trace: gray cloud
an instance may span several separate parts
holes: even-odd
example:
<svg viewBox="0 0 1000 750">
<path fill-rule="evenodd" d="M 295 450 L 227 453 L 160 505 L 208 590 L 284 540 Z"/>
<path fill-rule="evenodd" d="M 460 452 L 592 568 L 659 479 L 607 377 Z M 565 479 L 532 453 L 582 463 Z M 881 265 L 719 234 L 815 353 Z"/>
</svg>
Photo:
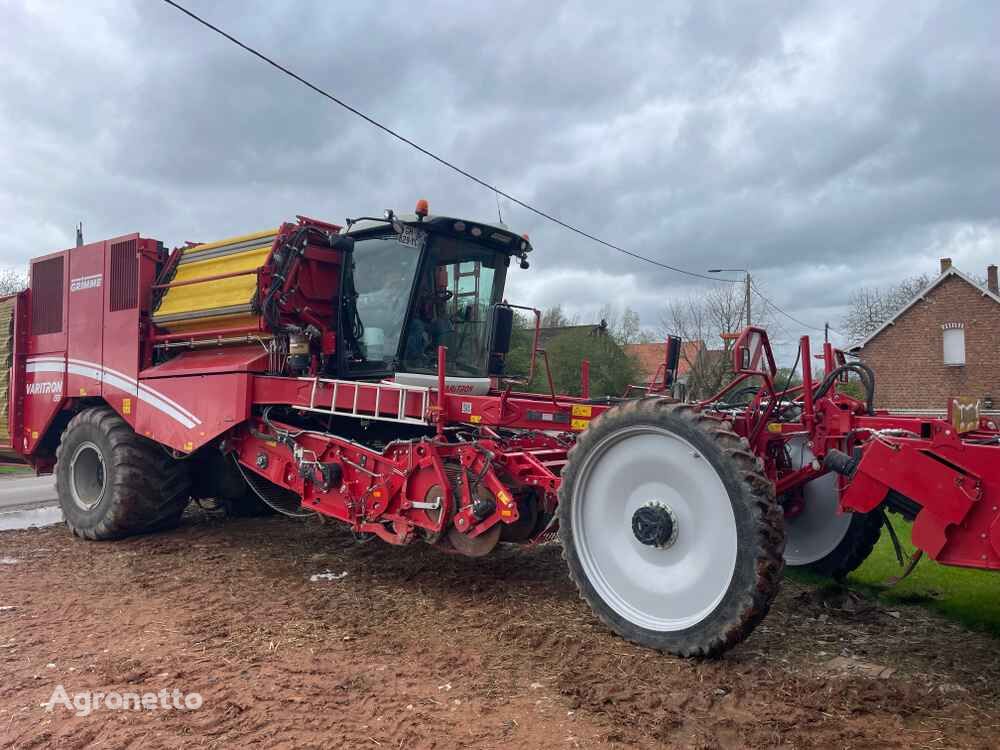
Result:
<svg viewBox="0 0 1000 750">
<path fill-rule="evenodd" d="M 599 235 L 665 262 L 698 271 L 714 266 L 749 266 L 776 303 L 807 323 L 838 322 L 851 287 L 934 269 L 942 253 L 973 274 L 1000 258 L 1000 144 L 993 134 L 1000 119 L 1000 9 L 986 3 L 636 3 L 399 3 L 333 8 L 327 3 L 190 2 L 193 9 L 402 132 L 509 191 Z M 172 244 L 250 231 L 301 213 L 337 220 L 428 197 L 435 212 L 495 218 L 496 197 L 366 125 L 158 2 L 109 0 L 100 4 L 8 2 L 0 35 L 0 262 L 12 265 L 69 243 L 78 219 L 91 239 L 137 230 Z M 507 204 L 506 221 L 531 234 L 536 250 L 532 271 L 513 273 L 509 297 L 541 306 L 560 303 L 572 313 L 593 317 L 604 303 L 633 306 L 654 327 L 666 299 L 707 285 L 613 253 Z M 808 331 L 788 320 L 781 320 L 786 339 Z"/>
</svg>

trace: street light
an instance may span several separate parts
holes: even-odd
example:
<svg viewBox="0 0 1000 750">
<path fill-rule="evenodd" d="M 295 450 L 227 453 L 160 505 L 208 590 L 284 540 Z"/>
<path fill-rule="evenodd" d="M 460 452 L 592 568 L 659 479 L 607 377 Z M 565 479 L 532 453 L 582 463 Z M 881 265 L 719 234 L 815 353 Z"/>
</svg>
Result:
<svg viewBox="0 0 1000 750">
<path fill-rule="evenodd" d="M 730 268 L 716 268 L 714 269 L 708 269 L 708 273 L 740 272 L 745 274 L 745 302 L 747 326 L 751 326 L 751 279 L 750 270 L 741 268 L 740 269 Z"/>
</svg>

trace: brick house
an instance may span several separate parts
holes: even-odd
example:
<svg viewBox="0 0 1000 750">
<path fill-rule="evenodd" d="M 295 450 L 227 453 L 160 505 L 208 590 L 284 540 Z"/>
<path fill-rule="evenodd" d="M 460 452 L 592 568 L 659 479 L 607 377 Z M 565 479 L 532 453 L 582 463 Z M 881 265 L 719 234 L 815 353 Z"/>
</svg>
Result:
<svg viewBox="0 0 1000 750">
<path fill-rule="evenodd" d="M 891 409 L 944 410 L 950 397 L 960 396 L 982 399 L 982 409 L 994 409 L 1000 400 L 1000 292 L 996 265 L 988 266 L 986 287 L 979 286 L 976 281 L 952 266 L 950 258 L 941 259 L 941 273 L 931 284 L 866 339 L 851 350 L 876 372 L 876 407 Z"/>
</svg>

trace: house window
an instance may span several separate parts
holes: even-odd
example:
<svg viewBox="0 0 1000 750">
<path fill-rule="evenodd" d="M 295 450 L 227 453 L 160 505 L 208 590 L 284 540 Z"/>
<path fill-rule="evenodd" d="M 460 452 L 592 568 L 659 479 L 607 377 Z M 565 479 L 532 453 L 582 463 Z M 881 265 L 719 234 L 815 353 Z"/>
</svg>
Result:
<svg viewBox="0 0 1000 750">
<path fill-rule="evenodd" d="M 958 323 L 947 323 L 942 326 L 943 330 L 943 361 L 946 366 L 964 366 L 966 357 L 965 347 L 964 324 Z"/>
</svg>

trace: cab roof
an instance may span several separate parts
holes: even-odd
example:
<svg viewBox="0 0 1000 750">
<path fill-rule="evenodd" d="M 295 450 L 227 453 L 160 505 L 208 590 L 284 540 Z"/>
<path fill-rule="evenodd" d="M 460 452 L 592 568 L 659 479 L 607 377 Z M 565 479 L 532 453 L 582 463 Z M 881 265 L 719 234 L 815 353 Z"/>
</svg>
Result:
<svg viewBox="0 0 1000 750">
<path fill-rule="evenodd" d="M 495 244 L 497 249 L 513 255 L 518 255 L 531 252 L 533 248 L 526 236 L 519 236 L 503 223 L 478 222 L 454 217 L 430 215 L 423 217 L 413 214 L 393 214 L 392 220 L 403 224 L 420 227 L 428 231 L 459 237 L 464 237 L 487 244 Z M 362 218 L 350 224 L 342 233 L 354 236 L 367 234 L 391 228 L 391 221 L 368 218 Z"/>
</svg>

